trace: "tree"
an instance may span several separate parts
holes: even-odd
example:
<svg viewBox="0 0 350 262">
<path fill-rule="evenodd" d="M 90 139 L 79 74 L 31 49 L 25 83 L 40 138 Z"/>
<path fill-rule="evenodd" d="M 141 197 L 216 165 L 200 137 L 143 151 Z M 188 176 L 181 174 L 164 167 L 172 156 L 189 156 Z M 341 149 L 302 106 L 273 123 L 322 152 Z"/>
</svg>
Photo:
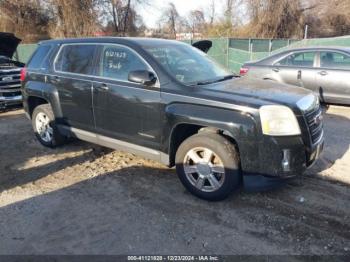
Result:
<svg viewBox="0 0 350 262">
<path fill-rule="evenodd" d="M 300 0 L 296 0 L 292 1 L 288 0 L 247 0 L 247 8 L 250 19 L 249 25 L 246 27 L 252 36 L 268 38 L 285 38 L 296 37 L 300 38 L 303 36 L 304 22 L 304 18 L 302 6 Z"/>
<path fill-rule="evenodd" d="M 350 0 L 310 0 L 310 5 L 312 8 L 305 10 L 306 22 L 309 26 L 309 37 L 330 37 L 335 36 L 350 35 Z"/>
<path fill-rule="evenodd" d="M 214 22 L 216 11 L 215 4 L 214 0 L 212 0 L 209 7 L 209 25 L 212 26 Z"/>
<path fill-rule="evenodd" d="M 203 11 L 199 10 L 191 10 L 187 18 L 187 24 L 193 36 L 196 33 L 204 33 L 204 31 L 206 28 L 206 23 Z"/>
<path fill-rule="evenodd" d="M 167 9 L 163 12 L 161 16 L 160 23 L 165 24 L 165 30 L 168 31 L 168 32 L 172 38 L 176 38 L 177 31 L 177 27 L 181 19 L 175 6 L 174 3 L 170 2 Z"/>
<path fill-rule="evenodd" d="M 148 0 L 99 0 L 99 14 L 100 18 L 99 20 L 100 24 L 108 24 L 104 27 L 108 32 L 112 32 L 116 35 L 124 36 L 127 35 L 133 35 L 141 33 L 145 28 L 142 18 L 137 14 L 136 10 L 136 6 L 141 5 L 148 4 Z"/>
<path fill-rule="evenodd" d="M 52 37 L 76 37 L 89 36 L 94 35 L 98 27 L 97 24 L 97 16 L 95 8 L 96 0 L 49 0 L 50 6 L 51 8 L 52 18 L 49 31 Z"/>
<path fill-rule="evenodd" d="M 47 37 L 47 29 L 50 17 L 47 14 L 45 9 L 40 6 L 40 1 L 36 0 L 0 0 L 0 31 L 6 31 L 14 33 L 19 37 L 25 42 L 30 42 L 39 40 Z"/>
</svg>

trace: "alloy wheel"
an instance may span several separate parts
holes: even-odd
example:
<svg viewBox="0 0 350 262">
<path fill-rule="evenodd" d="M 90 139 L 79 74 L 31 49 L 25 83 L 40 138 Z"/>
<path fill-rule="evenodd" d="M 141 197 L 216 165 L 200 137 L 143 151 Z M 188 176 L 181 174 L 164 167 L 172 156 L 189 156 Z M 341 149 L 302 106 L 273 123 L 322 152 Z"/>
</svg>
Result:
<svg viewBox="0 0 350 262">
<path fill-rule="evenodd" d="M 53 137 L 53 129 L 50 125 L 50 121 L 51 121 L 47 115 L 45 113 L 41 112 L 39 113 L 38 113 L 35 119 L 35 123 L 36 129 L 41 139 L 45 142 L 49 143 L 52 141 Z"/>
<path fill-rule="evenodd" d="M 204 192 L 213 192 L 219 189 L 223 185 L 225 178 L 225 169 L 222 161 L 215 152 L 207 148 L 201 147 L 190 149 L 185 156 L 183 165 L 186 176 L 190 183 L 198 189 Z"/>
</svg>

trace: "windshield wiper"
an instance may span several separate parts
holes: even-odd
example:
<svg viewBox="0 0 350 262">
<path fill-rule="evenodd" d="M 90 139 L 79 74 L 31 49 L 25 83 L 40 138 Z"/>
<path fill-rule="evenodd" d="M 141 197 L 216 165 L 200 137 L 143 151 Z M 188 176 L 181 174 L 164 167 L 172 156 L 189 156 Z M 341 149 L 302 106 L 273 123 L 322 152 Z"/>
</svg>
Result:
<svg viewBox="0 0 350 262">
<path fill-rule="evenodd" d="M 222 78 L 216 81 L 216 82 L 225 81 L 231 79 L 235 77 L 236 77 L 238 76 L 234 74 L 230 74 L 230 75 L 225 76 Z"/>
<path fill-rule="evenodd" d="M 205 85 L 219 82 L 228 80 L 233 78 L 237 76 L 233 74 L 230 75 L 228 75 L 221 78 L 212 80 L 204 81 L 197 82 L 194 84 L 192 85 Z"/>
</svg>

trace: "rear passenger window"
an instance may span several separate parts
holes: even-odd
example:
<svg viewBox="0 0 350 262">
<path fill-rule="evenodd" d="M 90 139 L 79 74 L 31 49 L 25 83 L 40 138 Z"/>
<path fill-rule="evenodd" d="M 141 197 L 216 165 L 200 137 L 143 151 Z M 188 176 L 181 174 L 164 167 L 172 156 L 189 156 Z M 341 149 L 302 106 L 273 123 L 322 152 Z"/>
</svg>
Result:
<svg viewBox="0 0 350 262">
<path fill-rule="evenodd" d="M 104 46 L 102 51 L 99 68 L 99 76 L 111 78 L 122 81 L 128 81 L 128 76 L 131 71 L 142 70 L 150 70 L 146 63 L 133 51 L 126 47 L 113 45 Z"/>
<path fill-rule="evenodd" d="M 321 63 L 321 67 L 327 68 L 342 69 L 350 69 L 350 56 L 345 55 L 345 54 L 333 52 L 321 52 L 320 55 Z"/>
<path fill-rule="evenodd" d="M 55 70 L 58 71 L 71 73 L 82 74 L 92 74 L 93 70 L 93 61 L 94 53 L 97 45 L 67 45 L 62 47 L 58 57 L 55 63 Z"/>
<path fill-rule="evenodd" d="M 49 64 L 48 61 L 48 57 L 51 50 L 51 46 L 49 45 L 45 45 L 43 46 L 39 46 L 28 64 L 28 68 L 33 69 L 38 69 L 42 68 L 46 69 L 47 68 Z"/>
<path fill-rule="evenodd" d="M 290 66 L 303 67 L 313 67 L 314 62 L 315 52 L 305 52 L 301 53 L 298 53 L 290 55 L 276 63 L 276 65 Z"/>
</svg>

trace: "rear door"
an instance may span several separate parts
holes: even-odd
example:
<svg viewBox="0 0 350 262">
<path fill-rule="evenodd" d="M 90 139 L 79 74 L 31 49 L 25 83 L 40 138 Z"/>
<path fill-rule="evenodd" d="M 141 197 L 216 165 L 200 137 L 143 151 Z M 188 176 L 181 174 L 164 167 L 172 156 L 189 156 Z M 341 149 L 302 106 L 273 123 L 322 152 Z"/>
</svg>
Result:
<svg viewBox="0 0 350 262">
<path fill-rule="evenodd" d="M 99 58 L 96 80 L 93 84 L 94 94 L 93 102 L 97 132 L 104 136 L 155 149 L 159 149 L 161 136 L 160 129 L 160 90 L 158 82 L 153 86 L 146 86 L 128 81 L 128 76 L 131 71 L 142 70 L 154 71 L 142 57 L 135 51 L 127 46 L 115 44 L 106 44 L 99 47 Z"/>
<path fill-rule="evenodd" d="M 318 68 L 317 78 L 317 82 L 321 98 L 326 102 L 331 103 L 350 104 L 350 56 L 346 53 L 330 51 L 320 51 L 320 68 Z"/>
<path fill-rule="evenodd" d="M 317 68 L 314 67 L 316 59 L 316 52 L 312 51 L 305 52 L 298 52 L 290 54 L 286 57 L 276 62 L 272 68 L 273 74 L 275 79 L 279 79 L 279 81 L 284 83 L 298 86 L 313 90 L 316 88 L 316 80 Z"/>
<path fill-rule="evenodd" d="M 94 131 L 94 122 L 92 104 L 92 90 L 93 70 L 94 72 L 93 64 L 94 58 L 97 48 L 96 44 L 66 44 L 61 46 L 60 50 L 54 62 L 54 67 L 55 75 L 49 77 L 49 81 L 56 87 L 58 94 L 62 111 L 63 119 L 59 119 L 65 124 L 80 129 Z"/>
</svg>

